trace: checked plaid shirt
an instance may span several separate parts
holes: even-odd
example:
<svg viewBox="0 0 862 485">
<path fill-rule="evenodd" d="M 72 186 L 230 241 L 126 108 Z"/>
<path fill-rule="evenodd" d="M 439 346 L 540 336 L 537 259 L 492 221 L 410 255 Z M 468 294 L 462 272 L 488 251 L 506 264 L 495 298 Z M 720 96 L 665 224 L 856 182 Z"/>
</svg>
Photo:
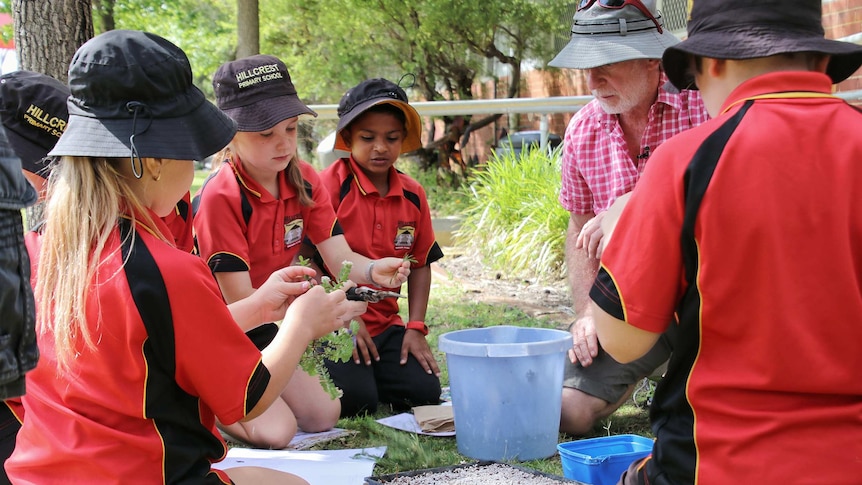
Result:
<svg viewBox="0 0 862 485">
<path fill-rule="evenodd" d="M 642 154 L 633 160 L 628 151 L 618 116 L 605 113 L 595 99 L 591 101 L 574 115 L 569 123 L 565 134 L 562 158 L 562 185 L 559 201 L 570 213 L 577 214 L 599 213 L 607 210 L 618 197 L 632 190 L 644 169 L 650 153 L 666 140 L 683 131 L 700 124 L 709 118 L 698 91 L 684 91 L 676 94 L 660 89 L 657 99 L 650 109 L 649 120 L 641 140 Z M 659 85 L 663 85 L 667 80 L 663 74 Z"/>
</svg>

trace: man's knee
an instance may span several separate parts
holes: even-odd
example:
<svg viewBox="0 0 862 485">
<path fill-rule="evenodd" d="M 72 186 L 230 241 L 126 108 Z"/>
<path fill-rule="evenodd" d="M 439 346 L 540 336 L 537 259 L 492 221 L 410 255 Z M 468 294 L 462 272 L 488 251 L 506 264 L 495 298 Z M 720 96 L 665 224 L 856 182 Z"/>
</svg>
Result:
<svg viewBox="0 0 862 485">
<path fill-rule="evenodd" d="M 564 387 L 562 391 L 560 431 L 574 435 L 583 435 L 591 432 L 599 421 L 609 416 L 619 408 L 631 394 L 632 387 L 616 402 L 612 403 L 571 387 Z"/>
<path fill-rule="evenodd" d="M 564 387 L 562 393 L 560 430 L 566 433 L 574 435 L 583 435 L 588 433 L 593 429 L 603 410 L 609 403 L 603 400 L 573 388 Z"/>
</svg>

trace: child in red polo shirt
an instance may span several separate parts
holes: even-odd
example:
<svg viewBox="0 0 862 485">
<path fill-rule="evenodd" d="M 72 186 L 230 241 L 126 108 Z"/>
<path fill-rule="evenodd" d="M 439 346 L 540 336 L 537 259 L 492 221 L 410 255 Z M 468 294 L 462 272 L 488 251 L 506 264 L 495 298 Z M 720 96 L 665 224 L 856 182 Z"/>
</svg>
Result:
<svg viewBox="0 0 862 485">
<path fill-rule="evenodd" d="M 237 123 L 238 132 L 230 144 L 215 160 L 225 160 L 196 195 L 195 231 L 200 254 L 215 275 L 226 301 L 232 302 L 252 294 L 273 270 L 292 264 L 299 253 L 302 241 L 307 238 L 320 249 L 325 261 L 338 271 L 344 261 L 352 261 L 351 280 L 364 284 L 378 283 L 395 287 L 406 281 L 410 264 L 399 258 L 369 259 L 352 251 L 344 238 L 332 207 L 315 170 L 296 156 L 298 117 L 303 114 L 315 114 L 300 99 L 283 62 L 273 56 L 257 55 L 223 64 L 214 75 L 213 83 L 219 107 Z M 332 428 L 339 419 L 341 404 L 324 391 L 318 378 L 298 370 L 280 397 L 268 411 L 254 421 L 222 427 L 230 435 L 257 446 L 271 448 L 285 448 L 298 429 L 313 433 Z M 243 328 L 260 349 L 266 347 L 277 330 L 275 323 Z"/>
<path fill-rule="evenodd" d="M 351 416 L 363 412 L 375 412 L 378 402 L 388 403 L 397 408 L 439 403 L 440 392 L 439 367 L 426 340 L 427 327 L 424 323 L 431 283 L 430 264 L 443 256 L 432 229 L 430 212 L 425 192 L 419 183 L 393 167 L 399 155 L 421 148 L 419 115 L 409 103 L 405 91 L 387 79 L 370 79 L 360 83 L 345 94 L 338 107 L 339 120 L 335 148 L 351 152 L 349 157 L 340 159 L 320 173 L 320 177 L 329 194 L 348 243 L 366 256 L 379 258 L 389 256 L 412 259 L 414 264 L 407 280 L 409 319 L 405 324 L 400 316 L 397 300 L 389 298 L 369 305 L 361 320 L 353 362 L 340 363 L 328 362 L 327 367 L 334 381 L 342 390 L 342 416 Z M 329 266 L 330 273 L 339 270 Z"/>
<path fill-rule="evenodd" d="M 67 100 L 71 92 L 66 85 L 49 76 L 32 71 L 18 70 L 0 76 L 0 121 L 15 155 L 20 158 L 24 175 L 37 191 L 40 203 L 44 201 L 48 177 L 54 165 L 55 157 L 48 157 L 48 153 L 54 146 L 68 123 Z M 0 408 L 0 464 L 10 455 L 14 447 L 17 434 L 24 417 L 24 410 L 19 398 L 11 398 L 4 401 Z M 193 248 L 189 193 L 186 194 L 175 209 L 163 219 L 172 232 L 177 247 L 189 253 Z M 42 220 L 30 220 L 28 225 L 39 230 Z M 0 466 L 0 483 L 7 482 L 4 470 Z M 27 238 L 37 238 L 36 234 L 28 233 Z M 35 345 L 35 336 L 31 345 Z"/>
<path fill-rule="evenodd" d="M 259 291 L 245 300 L 226 306 L 207 266 L 198 258 L 173 246 L 173 236 L 161 218 L 174 209 L 193 179 L 193 161 L 215 152 L 231 140 L 237 127 L 192 84 L 192 73 L 185 52 L 157 35 L 137 31 L 111 30 L 81 45 L 70 64 L 69 124 L 50 155 L 62 157 L 48 181 L 44 229 L 26 240 L 34 277 L 39 362 L 28 374 L 23 402 L 26 413 L 13 454 L 4 466 L 12 483 L 54 483 L 307 483 L 297 476 L 259 467 L 240 467 L 221 472 L 210 465 L 224 458 L 227 448 L 215 425 L 216 415 L 223 423 L 246 419 L 265 411 L 286 385 L 309 342 L 338 328 L 361 308 L 346 300 L 342 290 L 329 293 L 306 282 L 311 269 L 295 267 L 275 271 Z M 238 326 L 280 318 L 284 321 L 271 345 L 262 352 L 245 339 Z"/>
</svg>

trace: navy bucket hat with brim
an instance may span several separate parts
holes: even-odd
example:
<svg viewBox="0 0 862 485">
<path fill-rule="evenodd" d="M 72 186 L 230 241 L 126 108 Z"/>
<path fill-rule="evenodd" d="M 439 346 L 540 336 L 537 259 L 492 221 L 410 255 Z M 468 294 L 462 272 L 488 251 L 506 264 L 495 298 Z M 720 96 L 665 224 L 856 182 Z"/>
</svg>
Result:
<svg viewBox="0 0 862 485">
<path fill-rule="evenodd" d="M 21 160 L 22 168 L 32 173 L 45 177 L 49 168 L 46 164 L 48 152 L 53 148 L 66 127 L 68 120 L 67 100 L 70 94 L 69 88 L 55 78 L 36 72 L 24 70 L 18 70 L 0 76 L 0 119 L 10 145 Z"/>
<path fill-rule="evenodd" d="M 552 67 L 576 69 L 590 69 L 625 61 L 641 59 L 660 59 L 667 48 L 678 43 L 679 39 L 664 27 L 662 17 L 655 7 L 655 0 L 641 0 L 641 5 L 654 15 L 656 23 L 634 5 L 626 4 L 619 8 L 606 8 L 598 0 L 588 7 L 577 11 L 573 18 L 570 42 L 547 64 Z M 661 32 L 657 26 L 662 26 Z"/>
<path fill-rule="evenodd" d="M 422 148 L 421 135 L 421 119 L 417 111 L 410 105 L 405 91 L 398 85 L 384 78 L 376 78 L 363 81 L 349 90 L 342 96 L 337 109 L 339 120 L 336 130 L 336 136 L 334 148 L 338 150 L 351 151 L 342 134 L 343 129 L 347 127 L 358 117 L 372 107 L 382 104 L 389 104 L 399 109 L 404 113 L 406 120 L 406 135 L 401 147 L 401 153 L 406 153 Z"/>
<path fill-rule="evenodd" d="M 220 150 L 231 141 L 236 131 L 235 123 L 210 102 L 192 82 L 192 71 L 186 54 L 177 46 L 156 34 L 127 30 L 112 30 L 94 37 L 80 47 L 72 59 L 69 70 L 69 84 L 71 95 L 68 102 L 69 122 L 66 129 L 49 155 L 117 158 L 131 156 L 134 142 L 135 155 L 144 158 L 158 158 L 182 160 L 201 160 Z"/>
<path fill-rule="evenodd" d="M 834 83 L 842 82 L 862 66 L 862 46 L 847 42 L 825 39 L 822 21 L 822 6 L 820 0 L 766 0 L 755 2 L 736 0 L 695 0 L 690 2 L 691 8 L 687 39 L 666 51 L 663 57 L 663 67 L 670 81 L 679 89 L 696 89 L 693 76 L 689 71 L 689 55 L 693 55 L 718 59 L 741 60 L 765 57 L 781 54 L 808 52 L 827 54 L 831 56 L 826 72 Z"/>
<path fill-rule="evenodd" d="M 317 114 L 301 101 L 285 64 L 276 57 L 268 55 L 257 55 L 221 64 L 212 79 L 218 107 L 236 121 L 239 131 L 248 132 L 256 132 L 268 130 L 284 120 L 306 114 L 317 117 Z"/>
</svg>

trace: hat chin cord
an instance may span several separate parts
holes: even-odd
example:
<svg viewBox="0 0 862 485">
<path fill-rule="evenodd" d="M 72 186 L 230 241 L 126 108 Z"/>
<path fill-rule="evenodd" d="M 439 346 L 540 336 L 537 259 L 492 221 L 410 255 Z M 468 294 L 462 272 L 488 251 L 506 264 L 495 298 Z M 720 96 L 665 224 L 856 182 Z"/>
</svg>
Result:
<svg viewBox="0 0 862 485">
<path fill-rule="evenodd" d="M 148 106 L 144 103 L 137 101 L 131 101 L 126 104 L 126 109 L 133 114 L 132 127 L 132 133 L 130 137 L 130 146 L 131 152 L 130 157 L 131 167 L 133 174 L 137 179 L 141 179 L 143 175 L 143 164 L 135 143 L 135 136 L 146 132 L 149 128 L 152 122 L 152 117 L 150 116 Z M 147 118 L 147 124 L 140 133 L 137 132 L 136 127 L 139 111 Z"/>
</svg>

